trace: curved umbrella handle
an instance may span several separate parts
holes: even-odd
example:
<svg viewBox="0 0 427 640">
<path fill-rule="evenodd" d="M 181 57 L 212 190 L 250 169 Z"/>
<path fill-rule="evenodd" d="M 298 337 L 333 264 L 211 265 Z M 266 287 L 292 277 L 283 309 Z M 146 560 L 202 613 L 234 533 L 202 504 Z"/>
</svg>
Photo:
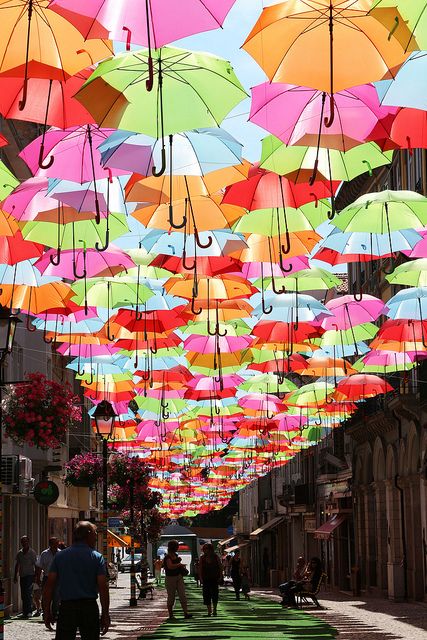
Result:
<svg viewBox="0 0 427 640">
<path fill-rule="evenodd" d="M 37 331 L 37 327 L 36 327 L 30 323 L 30 314 L 27 314 L 26 321 L 26 330 L 32 333 Z"/>
<path fill-rule="evenodd" d="M 279 253 L 279 261 L 280 267 L 283 272 L 287 273 L 291 272 L 293 267 L 292 264 L 289 264 L 289 266 L 285 266 L 283 260 L 283 255 L 281 251 Z"/>
<path fill-rule="evenodd" d="M 319 203 L 319 199 L 317 195 L 313 192 L 309 192 L 311 193 L 308 195 L 312 196 L 315 202 L 315 208 L 318 208 Z"/>
<path fill-rule="evenodd" d="M 324 123 L 326 128 L 330 128 L 332 125 L 335 119 L 335 103 L 334 96 L 332 93 L 330 96 L 330 113 L 329 118 L 327 115 L 324 119 Z"/>
<path fill-rule="evenodd" d="M 58 245 L 56 252 L 56 256 L 52 255 L 49 256 L 50 261 L 53 266 L 59 266 L 61 259 L 61 249 Z"/>
<path fill-rule="evenodd" d="M 194 304 L 195 306 L 195 299 L 193 296 L 191 303 L 191 310 L 193 314 L 197 315 L 201 315 L 203 310 L 201 306 L 199 310 L 196 310 Z"/>
<path fill-rule="evenodd" d="M 321 426 L 322 424 L 322 420 L 320 414 L 318 416 L 318 421 L 317 418 L 314 422 L 315 425 L 317 426 Z"/>
<path fill-rule="evenodd" d="M 268 307 L 265 306 L 265 301 L 263 295 L 262 297 L 262 307 L 263 313 L 267 315 L 271 314 L 273 310 L 273 306 L 271 305 Z"/>
<path fill-rule="evenodd" d="M 362 160 L 362 164 L 366 164 L 367 166 L 368 173 L 371 178 L 373 174 L 373 172 L 372 167 L 368 160 Z"/>
<path fill-rule="evenodd" d="M 327 216 L 329 220 L 333 220 L 335 216 L 336 212 L 335 205 L 335 199 L 333 194 L 331 192 L 331 210 L 327 212 Z"/>
<path fill-rule="evenodd" d="M 95 244 L 95 248 L 97 252 L 103 252 L 107 250 L 109 246 L 109 233 L 108 220 L 107 218 L 106 238 L 105 244 L 106 245 L 102 246 L 98 243 L 98 240 Z"/>
<path fill-rule="evenodd" d="M 353 293 L 353 299 L 357 302 L 358 302 L 362 301 L 363 297 L 363 293 L 362 288 L 360 285 L 360 289 L 358 293 Z"/>
<path fill-rule="evenodd" d="M 183 216 L 182 222 L 178 225 L 173 219 L 173 206 L 171 202 L 169 205 L 169 215 L 168 219 L 170 226 L 174 229 L 180 229 L 184 228 L 187 222 L 187 218 L 185 214 Z"/>
<path fill-rule="evenodd" d="M 28 92 L 28 78 L 27 74 L 24 78 L 22 97 L 22 98 L 19 102 L 18 106 L 20 111 L 24 110 L 26 105 Z"/>
<path fill-rule="evenodd" d="M 390 41 L 396 30 L 398 29 L 399 25 L 399 17 L 397 16 L 395 16 L 394 21 L 395 23 L 389 33 L 388 37 L 388 41 Z"/>
<path fill-rule="evenodd" d="M 115 340 L 115 336 L 110 334 L 110 325 L 108 320 L 107 327 L 107 337 L 109 341 L 113 342 Z"/>
<path fill-rule="evenodd" d="M 86 245 L 85 241 L 80 240 L 83 244 L 84 249 L 83 250 L 83 270 L 82 274 L 78 274 L 77 271 L 77 262 L 75 258 L 73 261 L 73 274 L 76 279 L 83 279 L 87 277 L 86 262 Z M 74 222 L 73 224 L 73 230 L 74 228 Z"/>
<path fill-rule="evenodd" d="M 38 162 L 38 165 L 40 169 L 48 169 L 53 165 L 54 161 L 54 157 L 52 154 L 49 158 L 45 164 L 43 157 L 44 155 L 44 143 L 42 143 L 40 147 Z"/>
<path fill-rule="evenodd" d="M 166 169 L 166 150 L 163 142 L 161 152 L 161 166 L 159 170 L 158 171 L 154 165 L 152 168 L 152 175 L 155 177 L 159 177 L 161 176 L 165 173 Z"/>
<path fill-rule="evenodd" d="M 211 236 L 208 237 L 208 240 L 206 244 L 203 244 L 200 239 L 199 233 L 196 227 L 194 227 L 194 231 L 195 239 L 196 243 L 199 248 L 206 249 L 212 246 L 213 241 L 213 237 Z"/>
<path fill-rule="evenodd" d="M 389 275 L 391 275 L 394 271 L 396 267 L 394 258 L 392 256 L 390 259 L 390 267 L 388 268 L 384 268 L 383 270 L 384 274 Z"/>
<path fill-rule="evenodd" d="M 274 293 L 278 295 L 286 293 L 286 288 L 284 285 L 279 289 L 276 288 L 275 279 L 273 275 L 272 276 L 272 288 Z"/>
</svg>

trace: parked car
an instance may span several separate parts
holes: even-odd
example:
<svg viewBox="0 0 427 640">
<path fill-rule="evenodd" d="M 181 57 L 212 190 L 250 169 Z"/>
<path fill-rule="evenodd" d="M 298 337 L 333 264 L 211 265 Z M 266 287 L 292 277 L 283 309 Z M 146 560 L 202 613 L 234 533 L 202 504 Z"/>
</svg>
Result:
<svg viewBox="0 0 427 640">
<path fill-rule="evenodd" d="M 123 573 L 127 571 L 130 571 L 131 567 L 131 556 L 132 555 L 128 554 L 121 560 L 120 565 L 120 572 Z M 140 573 L 141 569 L 141 565 L 142 553 L 135 553 L 134 556 L 135 571 Z"/>
</svg>

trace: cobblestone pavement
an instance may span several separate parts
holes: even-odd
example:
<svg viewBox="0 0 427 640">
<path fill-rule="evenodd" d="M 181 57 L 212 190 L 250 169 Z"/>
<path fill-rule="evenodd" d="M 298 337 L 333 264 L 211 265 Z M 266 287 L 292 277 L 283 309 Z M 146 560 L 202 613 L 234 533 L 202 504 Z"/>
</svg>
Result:
<svg viewBox="0 0 427 640">
<path fill-rule="evenodd" d="M 108 640 L 135 640 L 139 637 L 153 633 L 157 627 L 167 618 L 166 602 L 163 590 L 157 590 L 152 601 L 149 597 L 143 600 L 139 599 L 137 608 L 129 608 L 130 586 L 129 573 L 119 575 L 118 587 L 110 589 L 112 627 L 104 638 Z M 16 618 L 6 621 L 5 630 L 5 640 L 53 640 L 54 634 L 46 629 L 41 618 L 26 620 Z"/>
<path fill-rule="evenodd" d="M 421 603 L 397 603 L 381 598 L 350 597 L 344 594 L 322 593 L 319 599 L 324 609 L 305 608 L 310 613 L 323 620 L 338 630 L 338 640 L 427 640 L 427 604 Z M 255 589 L 253 593 L 279 601 L 280 597 L 272 590 Z"/>
<path fill-rule="evenodd" d="M 320 600 L 325 609 L 319 610 L 310 609 L 309 612 L 338 630 L 338 640 L 427 640 L 427 604 L 419 603 L 393 603 L 385 599 L 360 597 L 356 599 L 342 594 L 322 593 Z M 112 627 L 106 636 L 106 640 L 136 640 L 142 637 L 150 637 L 167 618 L 165 595 L 164 590 L 157 590 L 154 595 L 154 599 L 138 600 L 137 608 L 129 608 L 129 574 L 119 575 L 118 588 L 111 588 L 111 603 Z M 17 619 L 8 620 L 5 627 L 5 640 L 53 640 L 54 635 L 46 630 L 40 618 L 35 618 L 26 621 Z M 253 593 L 279 602 L 280 598 L 271 590 L 253 589 Z"/>
</svg>

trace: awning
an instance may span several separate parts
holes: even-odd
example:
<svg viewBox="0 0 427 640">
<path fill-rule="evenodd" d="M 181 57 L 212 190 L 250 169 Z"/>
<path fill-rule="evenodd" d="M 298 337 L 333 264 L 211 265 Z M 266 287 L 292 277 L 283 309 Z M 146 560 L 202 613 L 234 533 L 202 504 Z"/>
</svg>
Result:
<svg viewBox="0 0 427 640">
<path fill-rule="evenodd" d="M 251 539 L 255 539 L 261 534 L 270 529 L 274 528 L 280 524 L 285 518 L 284 516 L 280 516 L 273 519 L 267 522 L 267 523 L 250 533 L 250 537 Z"/>
<path fill-rule="evenodd" d="M 130 546 L 130 536 L 123 536 L 123 538 L 119 536 L 115 533 L 112 531 L 108 529 L 107 532 L 107 536 L 108 546 L 111 547 L 121 547 L 125 548 Z M 126 540 L 127 537 L 129 541 Z"/>
<path fill-rule="evenodd" d="M 347 516 L 336 514 L 314 532 L 314 537 L 317 539 L 329 540 L 331 536 L 335 529 L 345 522 Z"/>
<path fill-rule="evenodd" d="M 236 537 L 237 536 L 232 536 L 224 540 L 222 540 L 218 542 L 218 546 L 223 546 L 234 540 Z"/>
<path fill-rule="evenodd" d="M 228 553 L 233 552 L 244 547 L 248 546 L 249 543 L 247 542 L 245 543 L 243 543 L 236 545 L 233 546 L 224 550 L 225 553 Z"/>
</svg>

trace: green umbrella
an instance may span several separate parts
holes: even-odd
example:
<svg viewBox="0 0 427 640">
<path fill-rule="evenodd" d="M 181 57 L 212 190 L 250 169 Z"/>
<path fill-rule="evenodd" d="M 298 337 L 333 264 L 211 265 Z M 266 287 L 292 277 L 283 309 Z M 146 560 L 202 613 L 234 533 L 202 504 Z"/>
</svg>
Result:
<svg viewBox="0 0 427 640">
<path fill-rule="evenodd" d="M 423 50 L 427 49 L 427 4 L 426 0 L 375 0 L 371 9 L 371 14 L 389 29 L 391 34 L 398 39 L 406 51 Z M 409 28 L 409 36 L 406 28 L 400 33 L 399 26 L 405 26 Z"/>
<path fill-rule="evenodd" d="M 322 404 L 326 401 L 327 397 L 334 392 L 336 386 L 321 382 L 315 382 L 313 383 L 307 384 L 292 392 L 287 396 L 285 401 L 287 405 L 295 405 L 301 407 L 307 406 L 316 407 L 321 403 Z"/>
<path fill-rule="evenodd" d="M 366 323 L 364 324 L 358 325 L 346 330 L 328 330 L 319 338 L 313 339 L 312 342 L 321 346 L 353 345 L 354 343 L 373 339 L 380 328 L 372 323 Z"/>
<path fill-rule="evenodd" d="M 242 320 L 236 320 L 238 319 L 228 322 L 218 322 L 219 333 L 223 335 L 225 330 L 227 332 L 226 336 L 239 337 L 237 336 L 249 335 L 251 332 L 251 328 Z M 181 329 L 183 334 L 208 336 L 208 326 L 206 321 L 201 322 L 188 322 L 186 326 Z"/>
<path fill-rule="evenodd" d="M 300 270 L 291 275 L 283 277 L 274 277 L 275 287 L 280 288 L 283 286 L 287 291 L 299 291 L 324 290 L 339 286 L 343 283 L 338 277 L 326 270 L 318 267 Z M 268 290 L 272 288 L 272 278 L 264 278 L 264 284 Z M 261 285 L 261 278 L 253 283 L 258 289 Z"/>
<path fill-rule="evenodd" d="M 88 248 L 95 248 L 97 244 L 103 245 L 105 241 L 107 229 L 107 218 L 101 218 L 98 225 L 95 219 L 77 221 L 75 222 L 62 225 L 52 222 L 31 221 L 26 223 L 22 231 L 23 237 L 27 240 L 40 243 L 50 247 L 58 247 L 63 250 L 77 248 L 82 248 L 83 245 Z M 109 213 L 108 218 L 109 239 L 114 239 L 123 235 L 129 231 L 126 220 L 125 214 Z"/>
<path fill-rule="evenodd" d="M 1 160 L 0 162 L 0 200 L 4 199 L 18 186 L 19 182 L 15 177 L 4 164 Z"/>
<path fill-rule="evenodd" d="M 78 304 L 82 304 L 86 297 L 88 306 L 94 306 L 109 309 L 131 306 L 141 305 L 154 295 L 152 291 L 144 285 L 132 281 L 124 283 L 123 279 L 117 282 L 104 279 L 88 279 L 86 282 L 82 281 L 75 282 L 72 287 L 74 293 L 73 300 Z"/>
<path fill-rule="evenodd" d="M 293 382 L 286 378 L 284 378 L 283 382 L 279 383 L 279 377 L 273 374 L 260 374 L 251 377 L 246 381 L 244 383 L 240 384 L 238 388 L 251 393 L 278 393 L 276 392 L 285 393 L 290 392 L 298 387 Z"/>
<path fill-rule="evenodd" d="M 420 258 L 405 263 L 398 266 L 390 275 L 386 275 L 386 279 L 392 284 L 396 285 L 398 284 L 407 285 L 413 287 L 427 287 L 427 258 Z"/>
<path fill-rule="evenodd" d="M 409 191 L 396 191 L 386 190 L 381 192 L 365 194 L 344 209 L 337 215 L 332 224 L 345 232 L 365 232 L 381 234 L 389 234 L 394 231 L 399 231 L 403 229 L 419 229 L 427 225 L 427 198 L 415 192 Z"/>
<path fill-rule="evenodd" d="M 366 172 L 372 173 L 372 169 L 389 164 L 392 160 L 393 151 L 382 152 L 377 143 L 371 142 L 356 146 L 347 152 L 331 149 L 319 149 L 318 173 L 322 175 L 329 180 L 338 180 L 349 181 Z M 274 136 L 267 136 L 262 142 L 261 167 L 287 177 L 295 182 L 307 182 L 314 170 L 317 151 L 317 147 L 293 146 L 287 146 L 279 139 Z"/>
<path fill-rule="evenodd" d="M 210 54 L 163 46 L 152 53 L 154 65 L 154 82 L 152 91 L 146 91 L 146 81 L 149 76 L 148 63 L 149 51 L 145 50 L 121 53 L 101 63 L 83 86 L 76 96 L 94 117 L 97 123 L 102 126 L 142 133 L 157 137 L 202 127 L 216 127 L 235 106 L 244 99 L 247 95 L 228 61 Z M 118 107 L 118 98 L 122 99 Z"/>
<path fill-rule="evenodd" d="M 233 227 L 234 233 L 253 233 L 266 236 L 275 236 L 280 235 L 285 227 L 291 233 L 303 231 L 311 231 L 327 220 L 330 207 L 329 201 L 321 200 L 316 203 L 309 203 L 297 209 L 289 208 L 276 208 L 263 209 L 251 211 L 239 219 Z"/>
</svg>

